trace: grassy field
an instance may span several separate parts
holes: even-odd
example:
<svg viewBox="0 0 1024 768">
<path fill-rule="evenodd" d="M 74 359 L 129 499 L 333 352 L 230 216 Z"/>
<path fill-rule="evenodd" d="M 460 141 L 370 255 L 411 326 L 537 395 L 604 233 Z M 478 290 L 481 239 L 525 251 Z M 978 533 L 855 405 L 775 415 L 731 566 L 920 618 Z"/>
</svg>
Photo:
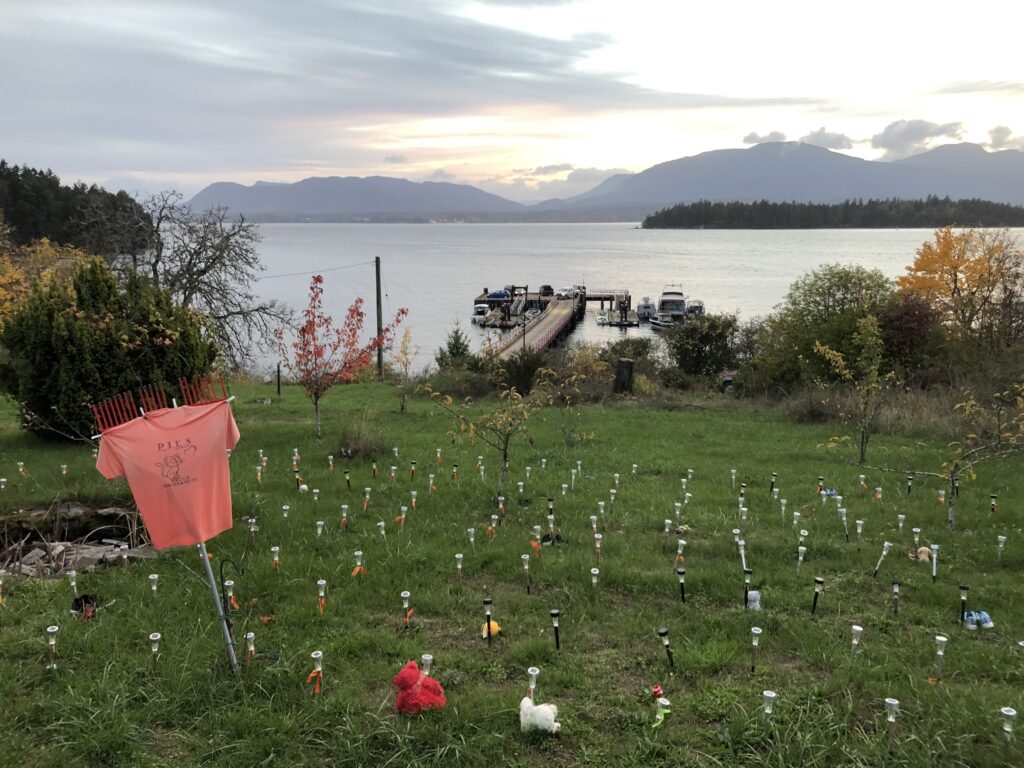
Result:
<svg viewBox="0 0 1024 768">
<path fill-rule="evenodd" d="M 792 425 L 769 413 L 717 398 L 697 407 L 651 409 L 633 403 L 585 409 L 580 426 L 595 437 L 582 445 L 566 445 L 563 416 L 549 410 L 530 423 L 533 442 L 514 445 L 505 521 L 488 537 L 489 516 L 496 511 L 497 456 L 481 444 L 452 443 L 450 419 L 420 398 L 399 415 L 397 392 L 378 385 L 335 388 L 323 402 L 325 439 L 311 439 L 311 406 L 294 387 L 279 402 L 270 387 L 236 386 L 235 414 L 242 438 L 232 457 L 235 527 L 209 542 L 215 571 L 230 558 L 240 608 L 232 615 L 237 638 L 253 630 L 258 657 L 234 680 L 195 549 L 172 550 L 141 564 L 78 575 L 80 591 L 97 593 L 106 607 L 88 624 L 69 616 L 71 593 L 67 581 L 7 579 L 0 617 L 0 697 L 4 766 L 366 765 L 595 766 L 1021 766 L 1022 743 L 1004 744 L 999 707 L 1024 708 L 1024 603 L 1022 599 L 1021 461 L 992 463 L 962 489 L 958 532 L 947 533 L 936 482 L 917 481 L 908 497 L 902 475 L 868 474 L 868 486 L 884 488 L 881 505 L 859 490 L 858 473 L 844 455 L 821 447 L 837 428 Z M 0 470 L 9 479 L 0 499 L 3 511 L 49 506 L 56 498 L 101 503 L 130 500 L 124 481 L 107 483 L 95 471 L 89 447 L 43 443 L 18 431 L 9 404 L 0 413 Z M 447 709 L 410 717 L 394 715 L 391 677 L 427 652 L 448 695 Z M 557 736 L 520 733 L 517 710 L 532 665 L 541 668 L 536 700 L 558 704 L 563 731 Z M 876 463 L 938 469 L 943 445 L 878 437 L 870 453 Z M 678 535 L 663 533 L 690 467 L 685 523 L 686 603 L 681 605 L 675 563 Z M 530 552 L 533 525 L 544 527 L 550 495 L 563 544 L 530 561 L 531 593 L 525 591 L 521 555 Z M 387 452 L 326 465 L 342 431 L 361 425 Z M 740 527 L 764 611 L 744 611 L 742 570 L 731 530 Z M 970 584 L 970 606 L 989 611 L 996 628 L 969 632 L 957 623 L 960 583 Z M 834 501 L 823 504 L 815 491 L 819 474 L 846 499 L 852 541 L 846 544 Z M 937 582 L 926 564 L 911 561 L 912 527 L 921 527 L 922 544 L 940 544 Z M 601 558 L 597 562 L 589 519 L 610 496 L 614 473 L 621 473 L 616 501 L 606 507 Z M 484 598 L 490 596 L 502 631 L 490 646 L 480 637 Z M 312 650 L 324 651 L 324 692 L 314 697 L 306 682 Z M 295 492 L 290 461 L 293 446 L 300 450 L 302 475 L 320 497 Z M 46 626 L 59 624 L 59 670 L 47 671 Z M 941 684 L 932 684 L 936 633 L 949 636 Z M 900 699 L 892 754 L 888 750 L 884 698 Z M 673 704 L 663 726 L 654 729 L 656 683 Z M 413 489 L 419 498 L 401 533 L 395 517 Z M 768 492 L 773 471 L 788 505 L 785 520 Z M 779 693 L 772 721 L 761 717 L 763 689 Z M 740 522 L 736 499 L 740 482 L 747 483 L 749 521 Z M 751 673 L 751 627 L 763 628 L 756 671 Z M 554 646 L 548 611 L 561 610 L 561 651 Z M 896 542 L 876 579 L 870 575 L 885 540 Z M 676 667 L 669 669 L 658 628 L 668 627 Z M 315 581 L 328 581 L 327 611 L 318 615 Z M 890 611 L 891 579 L 903 582 L 899 615 Z M 798 528 L 807 529 L 808 558 L 797 568 Z M 851 660 L 851 624 L 865 627 L 860 652 Z M 815 616 L 810 613 L 814 576 L 826 580 Z M 150 632 L 163 635 L 156 669 L 150 665 Z M 400 592 L 410 590 L 414 614 L 405 628 Z M 270 459 L 261 486 L 255 481 L 258 448 Z M 354 550 L 365 552 L 366 577 L 353 578 Z M 862 548 L 855 543 L 855 519 L 866 521 Z M 270 546 L 281 546 L 281 568 L 272 571 Z M 340 505 L 349 504 L 349 529 L 340 527 Z M 456 578 L 456 552 L 465 553 L 464 576 Z M 583 475 L 562 495 L 578 460 Z M 1009 536 L 1002 559 L 996 558 L 998 534 Z M 362 511 L 363 487 L 372 487 L 369 510 Z M 249 514 L 258 517 L 258 534 L 246 530 Z M 989 493 L 999 493 L 999 510 L 989 511 Z M 146 577 L 160 574 L 155 600 Z M 436 472 L 437 492 L 429 493 L 427 473 Z M 29 477 L 17 476 L 16 461 L 24 461 Z M 465 532 L 477 529 L 475 552 Z M 596 589 L 589 569 L 601 569 Z M 318 539 L 314 521 L 327 523 Z M 474 468 L 482 453 L 484 477 Z M 900 534 L 897 513 L 908 516 Z"/>
</svg>

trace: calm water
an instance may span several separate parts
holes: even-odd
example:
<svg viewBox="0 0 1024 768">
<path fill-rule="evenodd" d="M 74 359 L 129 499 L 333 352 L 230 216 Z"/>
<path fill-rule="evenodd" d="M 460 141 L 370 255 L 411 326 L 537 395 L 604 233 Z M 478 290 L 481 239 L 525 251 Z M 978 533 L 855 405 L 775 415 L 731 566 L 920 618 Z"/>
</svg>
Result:
<svg viewBox="0 0 1024 768">
<path fill-rule="evenodd" d="M 798 230 L 774 231 L 706 230 L 641 230 L 626 224 L 455 224 L 393 225 L 351 224 L 264 224 L 260 252 L 268 271 L 256 288 L 264 296 L 278 298 L 300 309 L 306 302 L 310 274 L 321 273 L 325 276 L 325 306 L 338 321 L 356 296 L 366 298 L 369 328 L 375 315 L 373 257 L 381 257 L 385 321 L 403 306 L 410 310 L 406 323 L 420 349 L 419 366 L 427 365 L 456 320 L 480 344 L 483 334 L 469 323 L 473 300 L 485 286 L 493 290 L 512 283 L 536 289 L 543 283 L 557 288 L 580 283 L 592 288 L 628 288 L 635 304 L 645 295 L 656 301 L 666 283 L 681 283 L 688 296 L 703 299 L 708 312 L 736 312 L 743 320 L 766 314 L 782 299 L 791 283 L 805 272 L 826 263 L 858 264 L 894 277 L 913 261 L 915 249 L 932 237 L 932 230 Z M 621 338 L 627 331 L 597 326 L 591 313 L 573 337 L 592 342 Z M 629 330 L 631 334 L 652 334 L 645 328 Z"/>
</svg>

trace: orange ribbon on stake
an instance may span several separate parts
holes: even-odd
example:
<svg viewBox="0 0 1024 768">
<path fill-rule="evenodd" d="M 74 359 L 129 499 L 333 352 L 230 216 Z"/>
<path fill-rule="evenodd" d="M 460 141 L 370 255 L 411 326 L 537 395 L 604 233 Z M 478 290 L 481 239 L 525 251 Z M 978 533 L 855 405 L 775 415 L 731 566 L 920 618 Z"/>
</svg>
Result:
<svg viewBox="0 0 1024 768">
<path fill-rule="evenodd" d="M 360 576 L 366 576 L 366 571 L 365 567 L 361 565 L 357 565 L 353 570 L 351 574 L 353 577 Z"/>
<path fill-rule="evenodd" d="M 230 595 L 230 608 L 236 611 L 241 610 L 234 595 Z"/>
<path fill-rule="evenodd" d="M 307 683 L 313 683 L 312 695 L 321 695 L 322 681 L 323 674 L 322 670 L 313 669 L 307 678 Z"/>
<path fill-rule="evenodd" d="M 403 622 L 403 626 L 408 626 L 411 618 L 415 610 L 410 608 L 406 613 Z"/>
<path fill-rule="evenodd" d="M 325 597 L 318 597 L 318 600 L 317 600 L 319 612 L 321 616 L 323 615 L 326 607 L 327 602 Z"/>
</svg>

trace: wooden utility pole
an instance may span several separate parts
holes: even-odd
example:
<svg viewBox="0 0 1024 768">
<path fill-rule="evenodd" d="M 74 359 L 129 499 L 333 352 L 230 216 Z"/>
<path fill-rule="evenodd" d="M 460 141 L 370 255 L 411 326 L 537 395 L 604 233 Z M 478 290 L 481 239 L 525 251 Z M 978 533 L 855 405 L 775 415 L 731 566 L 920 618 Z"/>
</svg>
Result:
<svg viewBox="0 0 1024 768">
<path fill-rule="evenodd" d="M 380 257 L 375 257 L 374 261 L 375 265 L 376 291 L 376 331 L 378 339 L 382 335 L 383 331 L 382 314 L 382 295 L 381 284 Z M 379 346 L 377 350 L 377 365 L 379 378 L 383 380 L 384 373 L 383 368 L 383 347 Z"/>
</svg>

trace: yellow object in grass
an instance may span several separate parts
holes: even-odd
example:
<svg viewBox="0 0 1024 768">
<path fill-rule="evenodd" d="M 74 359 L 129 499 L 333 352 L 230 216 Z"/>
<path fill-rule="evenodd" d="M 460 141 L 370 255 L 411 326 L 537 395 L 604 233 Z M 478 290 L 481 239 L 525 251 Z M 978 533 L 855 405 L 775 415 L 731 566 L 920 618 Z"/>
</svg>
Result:
<svg viewBox="0 0 1024 768">
<path fill-rule="evenodd" d="M 492 638 L 500 634 L 501 629 L 497 622 L 492 619 L 489 620 L 490 626 L 490 633 Z M 488 622 L 484 622 L 482 625 L 481 634 L 482 639 L 486 639 L 488 636 Z"/>
</svg>

